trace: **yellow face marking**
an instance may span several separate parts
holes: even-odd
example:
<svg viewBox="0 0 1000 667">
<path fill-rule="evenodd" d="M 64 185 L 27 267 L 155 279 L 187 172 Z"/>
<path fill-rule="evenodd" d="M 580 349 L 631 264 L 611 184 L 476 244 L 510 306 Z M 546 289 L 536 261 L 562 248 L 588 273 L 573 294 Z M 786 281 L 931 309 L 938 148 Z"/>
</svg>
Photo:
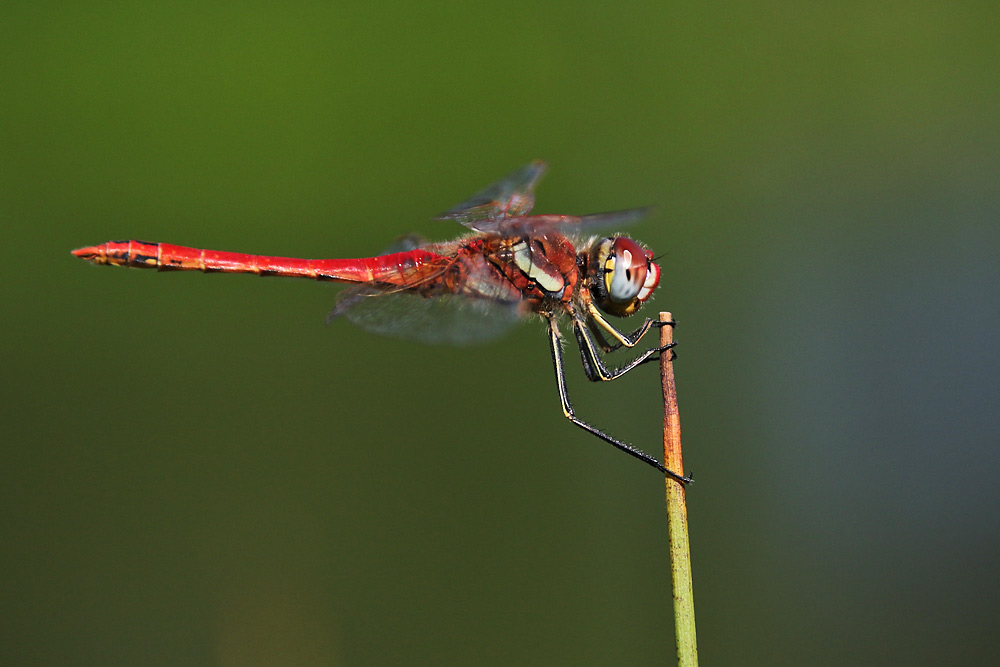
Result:
<svg viewBox="0 0 1000 667">
<path fill-rule="evenodd" d="M 604 275 L 605 289 L 610 293 L 615 267 L 616 261 L 615 257 L 612 253 L 605 262 Z"/>
</svg>

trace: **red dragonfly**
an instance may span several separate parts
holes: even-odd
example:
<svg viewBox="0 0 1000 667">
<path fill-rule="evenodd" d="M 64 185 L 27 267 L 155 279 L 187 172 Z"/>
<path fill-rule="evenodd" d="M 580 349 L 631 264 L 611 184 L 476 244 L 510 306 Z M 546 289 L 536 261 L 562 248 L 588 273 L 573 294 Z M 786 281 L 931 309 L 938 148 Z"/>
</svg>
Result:
<svg viewBox="0 0 1000 667">
<path fill-rule="evenodd" d="M 295 277 L 353 283 L 341 292 L 328 320 L 343 316 L 366 330 L 430 342 L 468 343 L 493 337 L 508 325 L 533 314 L 545 319 L 563 414 L 576 425 L 676 480 L 687 483 L 691 479 L 665 468 L 656 459 L 577 418 L 571 405 L 566 385 L 559 318 L 570 320 L 587 377 L 593 381 L 611 381 L 643 363 L 655 360 L 670 347 L 652 347 L 619 368 L 609 368 L 601 355 L 623 347 L 634 348 L 649 330 L 662 324 L 648 318 L 632 333 L 621 333 L 604 316 L 631 317 L 659 284 L 660 271 L 650 251 L 624 235 L 580 240 L 596 229 L 626 224 L 643 217 L 645 208 L 583 216 L 553 215 L 528 215 L 534 204 L 534 188 L 546 164 L 535 160 L 438 217 L 462 223 L 472 232 L 452 242 L 428 243 L 415 236 L 407 237 L 385 255 L 356 259 L 299 259 L 207 250 L 167 244 L 136 241 L 114 241 L 73 251 L 74 255 L 93 263 L 170 270 L 193 270 Z"/>
</svg>

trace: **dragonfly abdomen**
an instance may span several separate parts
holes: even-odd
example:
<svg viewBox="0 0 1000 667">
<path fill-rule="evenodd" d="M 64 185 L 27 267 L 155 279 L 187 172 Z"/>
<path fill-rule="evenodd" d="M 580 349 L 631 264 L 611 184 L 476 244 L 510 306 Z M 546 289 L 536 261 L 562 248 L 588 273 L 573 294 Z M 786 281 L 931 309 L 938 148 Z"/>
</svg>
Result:
<svg viewBox="0 0 1000 667">
<path fill-rule="evenodd" d="M 81 248 L 73 251 L 74 255 L 98 265 L 112 265 L 156 269 L 161 271 L 182 270 L 190 271 L 240 273 L 306 278 L 344 282 L 370 282 L 398 285 L 413 281 L 414 276 L 432 269 L 437 272 L 443 256 L 419 249 L 375 257 L 355 259 L 305 259 L 259 255 L 202 249 L 168 244 L 129 240 L 108 242 L 97 246 Z"/>
</svg>

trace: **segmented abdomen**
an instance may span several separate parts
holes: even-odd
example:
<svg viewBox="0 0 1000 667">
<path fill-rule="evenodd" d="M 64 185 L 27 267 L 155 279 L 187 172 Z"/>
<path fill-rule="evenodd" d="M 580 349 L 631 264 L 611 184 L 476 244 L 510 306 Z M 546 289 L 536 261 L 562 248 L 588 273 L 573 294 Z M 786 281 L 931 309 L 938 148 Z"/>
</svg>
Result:
<svg viewBox="0 0 1000 667">
<path fill-rule="evenodd" d="M 389 285 L 408 285 L 441 272 L 451 261 L 448 257 L 422 249 L 358 259 L 305 259 L 269 256 L 200 249 L 163 243 L 152 243 L 134 240 L 112 242 L 76 250 L 72 253 L 93 263 L 158 269 L 162 271 L 177 270 L 196 270 L 207 272 L 251 273 L 262 275 L 298 277 L 356 283 L 377 283 Z"/>
</svg>

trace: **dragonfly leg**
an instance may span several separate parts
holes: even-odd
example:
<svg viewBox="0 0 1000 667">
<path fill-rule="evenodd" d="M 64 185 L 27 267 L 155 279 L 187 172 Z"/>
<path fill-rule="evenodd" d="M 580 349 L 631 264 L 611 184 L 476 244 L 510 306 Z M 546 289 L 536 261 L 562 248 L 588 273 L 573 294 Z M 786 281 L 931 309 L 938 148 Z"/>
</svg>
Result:
<svg viewBox="0 0 1000 667">
<path fill-rule="evenodd" d="M 666 468 L 653 457 L 615 438 L 595 427 L 579 419 L 575 414 L 570 402 L 566 385 L 564 365 L 562 351 L 562 336 L 559 330 L 557 319 L 550 314 L 547 318 L 548 322 L 550 346 L 562 408 L 565 416 L 572 422 L 584 430 L 594 435 L 622 451 L 642 461 L 655 468 L 662 473 L 682 483 L 692 482 L 692 478 L 681 475 Z"/>
<path fill-rule="evenodd" d="M 658 328 L 666 325 L 675 326 L 675 321 L 663 322 L 646 318 L 643 324 L 631 333 L 625 334 L 620 331 L 606 319 L 593 303 L 587 303 L 588 318 L 591 328 L 604 352 L 611 352 L 623 346 L 632 348 L 653 328 Z M 600 330 L 601 328 L 612 336 L 617 342 L 609 344 Z"/>
<path fill-rule="evenodd" d="M 573 318 L 573 327 L 580 351 L 583 367 L 588 378 L 592 381 L 608 381 L 613 380 L 640 365 L 657 360 L 662 352 L 673 349 L 676 343 L 650 348 L 631 361 L 618 368 L 607 368 L 598 350 L 598 343 L 595 338 L 600 338 L 600 334 L 594 332 L 583 322 L 577 317 Z"/>
<path fill-rule="evenodd" d="M 596 324 L 593 319 L 588 318 L 588 329 L 604 353 L 609 353 L 619 349 L 623 346 L 621 343 L 610 344 L 600 329 Z"/>
</svg>

